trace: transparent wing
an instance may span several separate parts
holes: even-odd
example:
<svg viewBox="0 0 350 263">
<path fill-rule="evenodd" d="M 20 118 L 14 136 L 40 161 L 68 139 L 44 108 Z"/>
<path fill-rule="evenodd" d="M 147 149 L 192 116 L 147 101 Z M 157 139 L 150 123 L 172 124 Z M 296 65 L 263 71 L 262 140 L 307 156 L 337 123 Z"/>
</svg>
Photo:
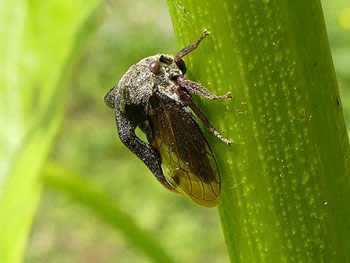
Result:
<svg viewBox="0 0 350 263">
<path fill-rule="evenodd" d="M 219 202 L 221 181 L 215 157 L 210 147 L 194 117 L 185 107 L 170 99 L 165 101 L 158 97 L 151 99 L 150 119 L 153 133 L 151 145 L 159 150 L 162 160 L 162 166 L 165 178 L 181 194 L 190 198 L 197 203 L 201 205 L 210 207 L 214 206 Z"/>
</svg>

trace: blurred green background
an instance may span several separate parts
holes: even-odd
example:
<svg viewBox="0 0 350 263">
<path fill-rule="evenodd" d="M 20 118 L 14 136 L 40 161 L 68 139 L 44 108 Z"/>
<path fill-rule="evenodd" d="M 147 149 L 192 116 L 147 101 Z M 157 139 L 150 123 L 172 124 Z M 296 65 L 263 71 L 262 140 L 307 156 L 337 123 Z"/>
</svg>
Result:
<svg viewBox="0 0 350 263">
<path fill-rule="evenodd" d="M 131 153 L 123 146 L 117 137 L 113 111 L 104 105 L 103 98 L 106 92 L 115 85 L 126 70 L 133 64 L 142 58 L 157 53 L 166 53 L 175 54 L 179 48 L 175 41 L 166 2 L 161 0 L 117 0 L 104 2 L 97 12 L 97 25 L 87 44 L 78 46 L 77 60 L 70 69 L 64 119 L 49 157 L 49 162 L 66 171 L 78 174 L 96 188 L 104 192 L 145 230 L 178 262 L 225 262 L 229 261 L 216 209 L 205 209 L 183 198 L 172 194 L 157 183 L 150 171 Z M 128 243 L 121 233 L 109 225 L 88 208 L 65 195 L 49 187 L 44 189 L 24 257 L 25 262 L 152 262 L 147 256 Z M 346 0 L 323 0 L 322 3 L 348 129 L 350 129 L 350 2 Z M 58 21 L 63 18 L 57 14 Z"/>
</svg>

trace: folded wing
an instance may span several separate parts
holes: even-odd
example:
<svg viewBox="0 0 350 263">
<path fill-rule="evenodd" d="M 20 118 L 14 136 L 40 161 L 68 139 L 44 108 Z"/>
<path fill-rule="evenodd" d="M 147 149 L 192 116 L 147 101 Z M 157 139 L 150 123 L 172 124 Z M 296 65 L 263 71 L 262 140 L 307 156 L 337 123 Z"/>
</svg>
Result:
<svg viewBox="0 0 350 263">
<path fill-rule="evenodd" d="M 158 150 L 161 156 L 164 175 L 168 182 L 179 192 L 183 195 L 188 197 L 197 203 L 201 205 L 210 207 L 214 206 L 219 202 L 221 181 L 216 160 L 210 147 L 194 117 L 184 106 L 169 98 L 162 98 L 158 96 L 153 96 L 150 101 L 150 108 L 149 115 L 153 133 L 151 145 Z"/>
</svg>

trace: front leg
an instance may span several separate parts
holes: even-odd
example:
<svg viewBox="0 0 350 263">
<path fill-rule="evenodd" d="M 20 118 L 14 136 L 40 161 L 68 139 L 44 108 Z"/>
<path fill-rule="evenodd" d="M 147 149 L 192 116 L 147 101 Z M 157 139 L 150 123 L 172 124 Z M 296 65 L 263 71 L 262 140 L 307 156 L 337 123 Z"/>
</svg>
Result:
<svg viewBox="0 0 350 263">
<path fill-rule="evenodd" d="M 211 124 L 207 118 L 202 112 L 198 106 L 196 105 L 192 99 L 181 86 L 176 89 L 176 92 L 182 102 L 192 110 L 198 117 L 202 122 L 211 134 L 212 133 L 222 141 L 228 145 L 232 145 L 233 142 L 231 140 L 227 139 L 220 134 Z"/>
<path fill-rule="evenodd" d="M 224 99 L 228 99 L 232 97 L 230 92 L 229 91 L 226 95 L 218 96 L 212 93 L 208 90 L 199 84 L 190 80 L 183 76 L 179 76 L 176 81 L 177 81 L 177 84 L 182 87 L 189 91 L 199 95 L 207 99 L 211 100 Z"/>
<path fill-rule="evenodd" d="M 138 138 L 135 133 L 135 129 L 137 125 L 131 121 L 127 119 L 123 113 L 118 109 L 115 110 L 115 115 L 117 126 L 118 133 L 121 140 L 126 147 L 135 154 L 136 154 L 138 158 L 142 160 L 151 171 L 160 183 L 168 189 L 174 192 L 178 192 L 165 180 L 161 166 L 161 160 L 159 155 L 153 147 Z"/>
</svg>

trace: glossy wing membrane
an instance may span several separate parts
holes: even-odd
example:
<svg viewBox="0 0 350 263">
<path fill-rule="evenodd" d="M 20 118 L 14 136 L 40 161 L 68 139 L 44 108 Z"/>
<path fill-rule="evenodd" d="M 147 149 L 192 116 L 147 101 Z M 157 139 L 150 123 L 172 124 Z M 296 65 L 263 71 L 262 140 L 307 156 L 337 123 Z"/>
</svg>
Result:
<svg viewBox="0 0 350 263">
<path fill-rule="evenodd" d="M 180 193 L 190 198 L 198 204 L 211 207 L 216 205 L 219 201 L 220 197 L 220 188 L 221 184 L 219 172 L 215 158 L 213 153 L 194 117 L 187 109 L 178 103 L 170 99 L 165 100 L 155 96 L 150 102 L 151 106 L 150 117 L 153 133 L 152 144 L 159 152 L 161 156 L 164 175 L 168 182 Z"/>
</svg>

